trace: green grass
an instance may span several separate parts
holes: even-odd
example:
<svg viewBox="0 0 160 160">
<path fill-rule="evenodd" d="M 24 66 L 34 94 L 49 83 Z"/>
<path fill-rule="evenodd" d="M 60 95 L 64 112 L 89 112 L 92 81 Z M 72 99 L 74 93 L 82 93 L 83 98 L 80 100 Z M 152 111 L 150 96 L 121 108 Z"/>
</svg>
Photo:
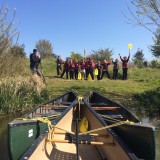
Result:
<svg viewBox="0 0 160 160">
<path fill-rule="evenodd" d="M 110 80 L 105 77 L 102 81 L 98 81 L 96 80 L 92 81 L 82 80 L 69 80 L 57 78 L 55 78 L 56 74 L 55 61 L 53 60 L 43 60 L 42 62 L 44 70 L 44 76 L 46 76 L 47 89 L 49 90 L 51 96 L 57 96 L 64 93 L 66 91 L 70 90 L 74 90 L 78 95 L 85 96 L 90 90 L 94 90 L 97 91 L 113 100 L 117 101 L 123 104 L 128 107 L 135 107 L 139 108 L 142 107 L 146 107 L 139 103 L 139 100 L 142 101 L 146 100 L 144 95 L 142 99 L 137 98 L 135 97 L 139 97 L 135 95 L 143 95 L 147 94 L 151 92 L 153 94 L 154 94 L 156 98 L 159 93 L 157 89 L 160 85 L 160 69 L 156 68 L 129 68 L 128 73 L 128 80 L 125 81 L 121 80 L 122 74 L 122 69 L 119 70 L 119 79 L 115 81 L 116 80 Z M 153 102 L 152 107 L 153 108 L 160 108 L 160 106 L 157 106 L 157 102 Z M 110 66 L 110 73 L 112 76 L 112 66 Z"/>
<path fill-rule="evenodd" d="M 51 98 L 56 97 L 60 95 L 69 90 L 75 91 L 78 95 L 85 96 L 89 91 L 93 90 L 97 91 L 115 101 L 117 101 L 123 104 L 127 107 L 135 107 L 140 109 L 143 108 L 148 107 L 151 112 L 151 108 L 156 109 L 160 109 L 160 107 L 158 99 L 159 95 L 159 91 L 158 87 L 160 87 L 160 69 L 152 68 L 129 68 L 128 73 L 128 80 L 125 81 L 121 80 L 122 74 L 122 69 L 119 70 L 118 80 L 110 80 L 105 77 L 101 82 L 96 80 L 92 81 L 82 80 L 69 80 L 58 78 L 56 78 L 56 68 L 55 59 L 52 58 L 48 59 L 42 60 L 43 74 L 45 77 L 47 86 L 46 91 L 42 94 L 47 95 Z M 31 98 L 26 94 L 32 95 L 32 89 L 26 89 L 24 86 L 23 93 L 25 98 L 27 99 Z M 15 106 L 18 107 L 18 103 L 16 101 L 19 101 L 21 108 L 27 104 L 21 102 L 19 97 L 18 100 L 15 98 Z M 49 99 L 44 97 L 46 96 L 42 96 L 42 100 L 37 100 L 37 102 L 47 102 Z M 9 100 L 5 102 L 5 107 L 2 103 L 1 108 L 9 107 Z M 5 93 L 5 94 L 1 93 L 2 98 L 4 98 L 6 94 L 11 95 L 9 93 Z M 26 75 L 32 75 L 28 68 Z M 112 66 L 110 66 L 110 73 L 112 77 Z M 147 99 L 148 105 L 144 104 L 146 97 Z M 27 62 L 26 68 L 29 67 L 29 63 Z M 30 103 L 30 106 L 35 103 Z M 147 96 L 152 94 L 154 96 Z M 25 93 L 25 88 L 26 90 L 27 93 Z M 36 88 L 38 86 L 35 84 Z M 10 90 L 11 93 L 14 92 Z M 32 98 L 36 99 L 34 96 Z M 41 99 L 41 95 L 39 98 Z"/>
</svg>

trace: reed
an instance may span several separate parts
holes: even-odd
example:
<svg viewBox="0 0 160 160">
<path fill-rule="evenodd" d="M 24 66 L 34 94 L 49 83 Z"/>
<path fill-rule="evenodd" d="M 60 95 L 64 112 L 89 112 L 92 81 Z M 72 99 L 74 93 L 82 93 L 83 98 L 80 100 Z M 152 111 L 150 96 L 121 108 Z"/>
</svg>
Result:
<svg viewBox="0 0 160 160">
<path fill-rule="evenodd" d="M 26 111 L 30 109 L 37 104 L 41 103 L 49 99 L 49 95 L 46 89 L 46 87 L 38 76 L 28 77 L 22 77 L 18 76 L 17 78 L 9 77 L 1 79 L 0 84 L 0 112 L 3 113 L 11 113 L 22 112 Z"/>
</svg>

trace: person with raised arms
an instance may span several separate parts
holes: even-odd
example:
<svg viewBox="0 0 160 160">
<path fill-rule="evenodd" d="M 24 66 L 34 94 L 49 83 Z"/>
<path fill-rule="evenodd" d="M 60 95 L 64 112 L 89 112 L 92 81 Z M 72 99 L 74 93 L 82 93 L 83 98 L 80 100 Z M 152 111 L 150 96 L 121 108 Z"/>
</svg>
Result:
<svg viewBox="0 0 160 160">
<path fill-rule="evenodd" d="M 122 62 L 123 76 L 123 80 L 126 80 L 128 76 L 128 63 L 130 56 L 130 51 L 127 59 L 126 55 L 125 57 L 124 55 L 123 59 L 119 53 L 120 59 Z"/>
</svg>

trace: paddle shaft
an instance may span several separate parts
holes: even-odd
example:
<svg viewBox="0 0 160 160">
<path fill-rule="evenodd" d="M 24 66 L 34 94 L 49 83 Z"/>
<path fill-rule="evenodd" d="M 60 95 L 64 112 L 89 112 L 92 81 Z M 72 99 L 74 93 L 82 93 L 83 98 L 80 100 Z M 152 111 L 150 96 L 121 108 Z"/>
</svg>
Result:
<svg viewBox="0 0 160 160">
<path fill-rule="evenodd" d="M 79 160 L 79 142 L 78 129 L 78 117 L 76 120 L 76 151 L 77 155 L 76 153 L 77 157 L 77 160 Z"/>
</svg>

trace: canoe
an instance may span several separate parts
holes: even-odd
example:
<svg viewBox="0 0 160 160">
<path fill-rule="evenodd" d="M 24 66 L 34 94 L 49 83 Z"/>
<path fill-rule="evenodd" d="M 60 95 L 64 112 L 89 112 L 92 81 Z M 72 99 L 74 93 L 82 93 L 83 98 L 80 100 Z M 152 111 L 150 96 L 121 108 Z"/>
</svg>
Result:
<svg viewBox="0 0 160 160">
<path fill-rule="evenodd" d="M 54 125 L 45 133 L 38 137 L 28 150 L 24 154 L 21 158 L 21 160 L 77 160 L 106 160 L 104 159 L 111 160 L 137 160 L 137 158 L 130 148 L 126 145 L 124 141 L 112 130 L 111 126 L 108 126 L 104 120 L 85 102 L 78 103 L 74 101 L 71 106 L 64 111 L 54 122 Z"/>
<path fill-rule="evenodd" d="M 155 152 L 156 148 L 155 141 L 155 129 L 154 127 L 147 124 L 145 124 L 141 123 L 139 119 L 130 111 L 126 108 L 118 103 L 111 100 L 94 91 L 91 91 L 88 96 L 84 98 L 87 103 L 104 119 L 107 124 L 113 124 L 119 122 L 125 121 L 129 121 L 130 123 L 131 124 L 126 124 L 113 128 L 113 129 L 125 142 L 133 151 L 138 158 L 140 159 L 151 160 L 155 160 Z"/>
<path fill-rule="evenodd" d="M 53 123 L 56 117 L 60 115 L 67 107 L 69 107 L 76 98 L 75 92 L 69 91 L 57 98 L 53 99 L 50 101 L 33 109 L 23 116 L 15 119 L 9 123 L 8 124 L 8 147 L 10 159 L 15 160 L 19 159 L 23 154 L 35 140 L 36 139 L 38 138 L 40 134 L 44 133 L 47 127 L 46 123 L 40 122 L 45 120 L 46 119 L 42 117 L 45 117 L 51 121 Z"/>
</svg>

